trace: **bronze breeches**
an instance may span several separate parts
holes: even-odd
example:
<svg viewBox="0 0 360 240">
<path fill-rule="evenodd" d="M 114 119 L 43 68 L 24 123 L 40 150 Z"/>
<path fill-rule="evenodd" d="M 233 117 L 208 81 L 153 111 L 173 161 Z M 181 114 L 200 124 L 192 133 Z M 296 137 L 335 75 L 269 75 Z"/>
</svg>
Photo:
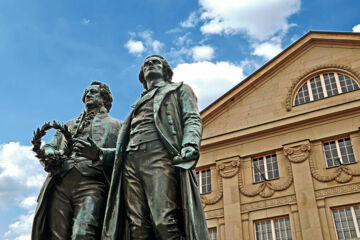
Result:
<svg viewBox="0 0 360 240">
<path fill-rule="evenodd" d="M 177 173 L 172 164 L 172 157 L 164 147 L 160 139 L 140 145 L 138 151 L 130 151 L 127 155 L 123 172 L 123 183 L 124 197 L 126 205 L 126 213 L 129 223 L 130 239 L 135 240 L 145 239 L 174 240 L 182 239 L 181 232 L 180 199 L 179 183 Z"/>
<path fill-rule="evenodd" d="M 100 176 L 95 177 L 83 176 L 76 168 L 72 168 L 63 178 L 57 178 L 48 200 L 49 204 L 48 216 L 47 220 L 49 231 L 50 240 L 86 240 L 95 240 L 100 239 L 103 217 L 105 209 L 108 187 L 104 178 Z"/>
</svg>

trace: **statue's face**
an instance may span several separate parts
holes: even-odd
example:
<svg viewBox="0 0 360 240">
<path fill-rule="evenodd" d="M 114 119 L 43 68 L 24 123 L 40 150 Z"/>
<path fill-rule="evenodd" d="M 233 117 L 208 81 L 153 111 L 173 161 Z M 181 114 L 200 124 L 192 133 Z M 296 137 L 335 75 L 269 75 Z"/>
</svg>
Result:
<svg viewBox="0 0 360 240">
<path fill-rule="evenodd" d="M 86 107 L 88 108 L 92 108 L 104 106 L 104 102 L 102 97 L 100 93 L 100 86 L 98 85 L 91 85 L 87 90 L 84 101 Z"/>
<path fill-rule="evenodd" d="M 146 80 L 153 78 L 162 78 L 163 76 L 163 65 L 161 59 L 157 57 L 150 57 L 145 60 L 143 66 L 143 71 L 145 79 Z"/>
</svg>

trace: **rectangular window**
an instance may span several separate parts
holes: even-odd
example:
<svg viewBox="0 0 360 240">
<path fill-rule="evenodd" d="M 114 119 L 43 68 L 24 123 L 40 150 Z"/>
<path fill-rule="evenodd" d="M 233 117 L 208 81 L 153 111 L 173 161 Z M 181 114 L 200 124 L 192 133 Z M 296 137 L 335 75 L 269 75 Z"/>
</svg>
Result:
<svg viewBox="0 0 360 240">
<path fill-rule="evenodd" d="M 337 208 L 332 210 L 333 214 L 334 222 L 338 239 L 340 240 L 345 239 L 351 239 L 360 238 L 360 231 L 359 227 L 360 215 L 360 207 L 358 206 L 348 206 L 350 207 Z"/>
<path fill-rule="evenodd" d="M 209 169 L 205 169 L 207 170 L 202 170 L 196 171 L 197 181 L 198 181 L 200 194 L 203 194 L 211 192 L 211 170 Z"/>
<path fill-rule="evenodd" d="M 255 183 L 264 181 L 266 180 L 270 180 L 279 178 L 278 166 L 277 161 L 276 154 L 271 154 L 273 155 L 269 155 L 258 157 L 253 159 L 253 165 L 254 181 Z"/>
<path fill-rule="evenodd" d="M 215 228 L 210 228 L 208 229 L 210 240 L 217 240 L 217 229 Z"/>
<path fill-rule="evenodd" d="M 265 220 L 255 222 L 255 230 L 256 240 L 290 240 L 292 239 L 290 223 L 289 217 L 284 217 L 276 218 Z"/>
<path fill-rule="evenodd" d="M 356 162 L 354 154 L 351 143 L 350 138 L 342 138 L 344 139 L 339 139 L 331 141 L 325 142 L 323 143 L 325 158 L 326 156 L 327 167 L 331 167 L 338 166 L 342 164 L 349 164 L 354 163 Z"/>
</svg>

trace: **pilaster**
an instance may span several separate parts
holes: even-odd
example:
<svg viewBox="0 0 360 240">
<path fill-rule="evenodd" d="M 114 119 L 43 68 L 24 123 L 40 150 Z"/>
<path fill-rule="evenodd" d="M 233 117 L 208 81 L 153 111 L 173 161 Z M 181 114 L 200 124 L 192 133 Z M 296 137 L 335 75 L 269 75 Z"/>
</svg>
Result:
<svg viewBox="0 0 360 240">
<path fill-rule="evenodd" d="M 291 163 L 294 181 L 294 184 L 297 201 L 297 205 L 302 234 L 302 239 L 315 239 L 319 240 L 324 239 L 322 234 L 319 213 L 317 206 L 313 184 L 313 181 L 308 160 L 310 153 L 310 143 L 307 139 L 303 141 L 284 145 L 284 153 L 285 155 Z"/>
<path fill-rule="evenodd" d="M 238 156 L 216 161 L 217 166 L 220 175 L 223 179 L 223 196 L 224 210 L 225 232 L 225 240 L 238 240 L 242 235 L 241 215 L 240 210 L 240 193 L 239 191 L 237 174 L 238 174 L 240 164 L 239 159 L 241 159 Z"/>
</svg>

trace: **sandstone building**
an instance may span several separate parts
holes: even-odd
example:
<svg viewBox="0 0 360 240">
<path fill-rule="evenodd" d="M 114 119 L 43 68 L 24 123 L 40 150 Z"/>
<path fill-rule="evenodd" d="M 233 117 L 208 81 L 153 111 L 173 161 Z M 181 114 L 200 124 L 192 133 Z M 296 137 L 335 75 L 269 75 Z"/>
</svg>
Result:
<svg viewBox="0 0 360 240">
<path fill-rule="evenodd" d="M 226 240 L 301 239 L 327 240 L 360 238 L 360 77 L 360 33 L 309 32 L 273 59 L 202 111 L 204 128 L 200 159 L 197 166 L 201 195 L 208 225 L 212 239 Z"/>
</svg>

